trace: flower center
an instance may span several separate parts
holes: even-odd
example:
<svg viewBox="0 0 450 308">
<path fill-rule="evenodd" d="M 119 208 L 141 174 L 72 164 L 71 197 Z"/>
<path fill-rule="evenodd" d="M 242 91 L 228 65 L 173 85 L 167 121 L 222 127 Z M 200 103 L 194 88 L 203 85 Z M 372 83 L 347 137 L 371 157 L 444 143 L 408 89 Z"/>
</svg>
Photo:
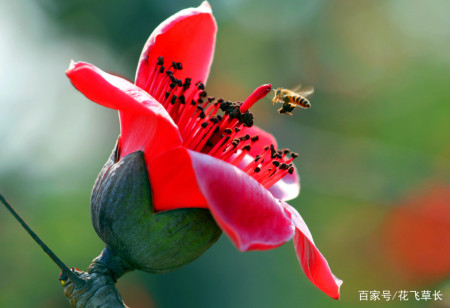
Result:
<svg viewBox="0 0 450 308">
<path fill-rule="evenodd" d="M 180 62 L 172 62 L 168 68 L 164 67 L 164 59 L 161 55 L 155 63 L 144 88 L 152 96 L 163 105 L 177 125 L 183 140 L 183 145 L 189 149 L 210 155 L 234 165 L 251 176 L 267 188 L 276 183 L 288 173 L 292 174 L 294 170 L 292 161 L 299 155 L 287 149 L 278 150 L 272 145 L 267 145 L 251 162 L 249 152 L 254 144 L 261 141 L 258 135 L 249 136 L 244 128 L 253 126 L 253 114 L 249 111 L 250 107 L 269 93 L 272 85 L 263 85 L 257 88 L 243 103 L 226 101 L 222 98 L 208 97 L 203 82 L 198 82 L 193 86 L 191 78 L 177 79 L 176 75 L 183 67 Z M 224 114 L 218 114 L 220 109 Z"/>
</svg>

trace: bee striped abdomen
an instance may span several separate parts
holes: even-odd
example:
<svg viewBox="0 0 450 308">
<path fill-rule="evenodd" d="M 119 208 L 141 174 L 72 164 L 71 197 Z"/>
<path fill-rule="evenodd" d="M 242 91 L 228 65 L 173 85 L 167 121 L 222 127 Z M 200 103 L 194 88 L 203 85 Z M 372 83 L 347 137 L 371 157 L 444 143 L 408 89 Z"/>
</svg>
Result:
<svg viewBox="0 0 450 308">
<path fill-rule="evenodd" d="M 299 105 L 303 107 L 304 108 L 309 108 L 311 106 L 309 102 L 306 98 L 300 96 Z"/>
<path fill-rule="evenodd" d="M 298 106 L 307 107 L 309 107 L 309 101 L 305 98 L 299 95 L 294 95 L 296 96 L 290 96 L 290 103 L 294 104 Z"/>
</svg>

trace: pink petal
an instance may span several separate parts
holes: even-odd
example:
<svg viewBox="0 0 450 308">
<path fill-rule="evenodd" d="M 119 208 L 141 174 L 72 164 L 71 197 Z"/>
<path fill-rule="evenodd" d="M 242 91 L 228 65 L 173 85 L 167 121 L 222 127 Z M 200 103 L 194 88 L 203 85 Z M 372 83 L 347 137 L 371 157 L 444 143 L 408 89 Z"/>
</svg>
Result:
<svg viewBox="0 0 450 308">
<path fill-rule="evenodd" d="M 193 85 L 198 81 L 205 82 L 208 76 L 213 57 L 215 45 L 217 26 L 209 5 L 205 0 L 198 8 L 191 8 L 185 9 L 170 17 L 159 25 L 151 34 L 143 49 L 139 62 L 136 75 L 136 85 L 143 87 L 146 83 L 151 71 L 159 56 L 164 56 L 164 65 L 167 69 L 173 61 L 182 63 L 183 69 L 175 74 L 175 78 L 182 79 L 188 77 L 192 78 Z"/>
<path fill-rule="evenodd" d="M 188 151 L 191 157 L 198 184 L 206 199 L 210 210 L 217 223 L 241 251 L 270 249 L 278 246 L 289 240 L 293 235 L 293 229 L 290 219 L 278 200 L 273 197 L 268 191 L 255 180 L 234 166 L 208 155 L 192 151 Z"/>
<path fill-rule="evenodd" d="M 295 170 L 293 174 L 288 174 L 279 181 L 267 189 L 273 194 L 275 198 L 285 201 L 291 200 L 295 198 L 299 195 L 300 191 L 300 180 L 297 169 L 294 165 Z"/>
<path fill-rule="evenodd" d="M 306 275 L 312 283 L 329 296 L 335 299 L 339 299 L 339 289 L 343 281 L 334 276 L 326 260 L 315 245 L 310 232 L 304 221 L 298 212 L 292 207 L 286 203 L 283 203 L 287 211 L 291 214 L 292 222 L 295 226 L 294 245 L 298 259 Z"/>
<path fill-rule="evenodd" d="M 251 136 L 258 135 L 259 139 L 258 142 L 254 143 L 251 148 L 249 152 L 250 155 L 254 157 L 264 152 L 264 148 L 268 145 L 273 144 L 277 149 L 277 143 L 275 137 L 271 134 L 256 126 L 251 126 L 253 127 L 245 127 L 242 131 L 242 135 L 248 134 Z"/>
<path fill-rule="evenodd" d="M 180 208 L 207 208 L 207 203 L 197 183 L 196 176 L 193 169 L 190 156 L 185 147 L 179 147 L 166 152 L 150 162 L 147 162 L 149 178 L 152 189 L 152 195 L 154 208 L 156 212 L 170 210 Z"/>
<path fill-rule="evenodd" d="M 177 127 L 165 109 L 146 92 L 123 78 L 111 75 L 90 64 L 81 62 L 76 63 L 72 62 L 66 73 L 73 85 L 89 99 L 99 104 L 109 108 L 115 109 L 120 111 L 121 131 L 120 153 L 122 157 L 138 150 L 144 151 L 147 161 L 173 148 L 180 146 L 182 142 Z"/>
<path fill-rule="evenodd" d="M 295 172 L 292 174 L 288 174 L 275 184 L 269 188 L 269 190 L 275 198 L 285 201 L 291 200 L 295 198 L 299 195 L 300 189 L 300 180 L 297 169 L 295 167 Z M 277 143 L 273 135 L 256 126 L 251 126 L 253 127 L 243 129 L 243 134 L 249 134 L 250 136 L 259 135 L 259 141 L 253 144 L 251 149 L 250 149 L 249 153 L 253 158 L 264 151 L 264 147 L 268 145 L 273 144 L 277 149 Z M 248 164 L 251 160 L 246 159 L 245 160 Z"/>
</svg>

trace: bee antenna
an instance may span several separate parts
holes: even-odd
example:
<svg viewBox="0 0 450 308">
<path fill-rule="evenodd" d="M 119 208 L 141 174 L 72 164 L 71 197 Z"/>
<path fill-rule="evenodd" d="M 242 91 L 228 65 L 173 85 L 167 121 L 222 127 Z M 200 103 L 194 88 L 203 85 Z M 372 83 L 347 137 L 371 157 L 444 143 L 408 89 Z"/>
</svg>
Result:
<svg viewBox="0 0 450 308">
<path fill-rule="evenodd" d="M 4 195 L 0 194 L 0 200 L 14 217 L 22 226 L 29 234 L 34 240 L 44 251 L 62 271 L 72 282 L 76 287 L 81 287 L 86 283 L 80 278 L 67 267 L 53 252 L 37 235 L 28 225 L 21 217 L 13 207 L 8 202 L 3 196 Z"/>
</svg>

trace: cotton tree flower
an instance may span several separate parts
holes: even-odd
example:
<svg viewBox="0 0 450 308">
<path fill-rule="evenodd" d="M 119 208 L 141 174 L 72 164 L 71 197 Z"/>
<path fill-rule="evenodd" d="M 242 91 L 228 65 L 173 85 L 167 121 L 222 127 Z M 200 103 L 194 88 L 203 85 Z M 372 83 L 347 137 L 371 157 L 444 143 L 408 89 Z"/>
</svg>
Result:
<svg viewBox="0 0 450 308">
<path fill-rule="evenodd" d="M 307 277 L 320 289 L 333 298 L 339 298 L 339 288 L 342 282 L 333 275 L 325 259 L 315 245 L 306 224 L 296 210 L 284 201 L 297 197 L 300 188 L 298 175 L 292 161 L 298 155 L 286 149 L 278 150 L 276 142 L 272 135 L 255 126 L 253 116 L 248 109 L 271 91 L 270 84 L 260 86 L 242 103 L 234 103 L 208 96 L 204 85 L 208 76 L 214 53 L 217 26 L 208 3 L 204 1 L 199 7 L 182 10 L 165 21 L 154 30 L 144 47 L 139 62 L 134 84 L 122 78 L 109 74 L 90 64 L 81 62 L 72 62 L 66 73 L 73 85 L 89 99 L 103 106 L 118 110 L 121 128 L 117 146 L 112 159 L 105 167 L 96 183 L 96 187 L 101 186 L 106 173 L 109 178 L 114 163 L 119 163 L 137 152 L 142 153 L 151 189 L 151 202 L 153 211 L 158 215 L 182 209 L 206 209 L 220 228 L 241 251 L 271 249 L 279 246 L 292 238 L 299 261 Z M 94 227 L 110 248 L 117 241 L 107 234 L 111 228 L 99 230 L 105 222 L 94 222 Z M 98 206 L 94 204 L 94 216 L 98 214 Z M 94 202 L 100 194 L 94 189 Z M 114 213 L 119 221 L 122 214 Z M 132 178 L 123 177 L 130 182 Z"/>
</svg>

